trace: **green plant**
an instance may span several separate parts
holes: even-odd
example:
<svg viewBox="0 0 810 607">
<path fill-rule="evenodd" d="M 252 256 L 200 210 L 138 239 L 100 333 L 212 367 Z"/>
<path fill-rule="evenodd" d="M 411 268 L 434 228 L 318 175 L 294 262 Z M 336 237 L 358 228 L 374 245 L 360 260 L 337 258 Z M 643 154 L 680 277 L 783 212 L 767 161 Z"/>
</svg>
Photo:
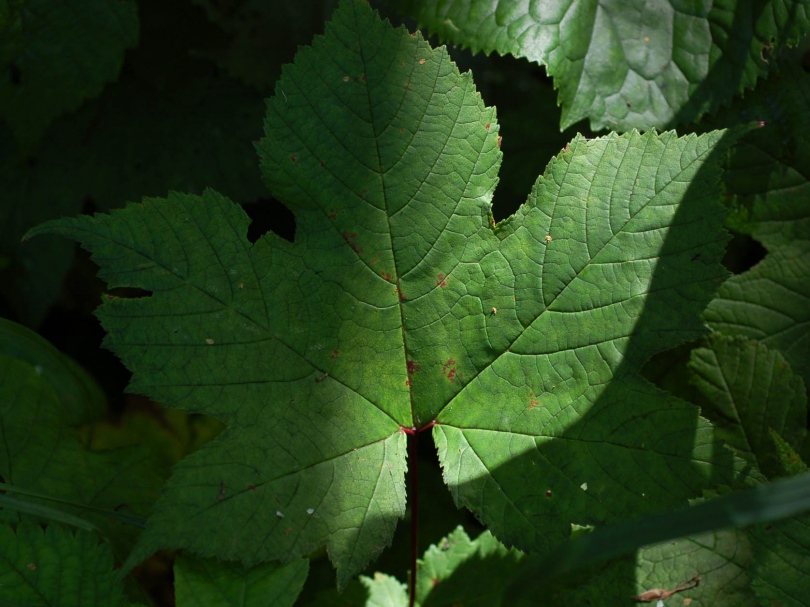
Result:
<svg viewBox="0 0 810 607">
<path fill-rule="evenodd" d="M 161 547 L 187 550 L 175 564 L 177 603 L 247 596 L 245 604 L 293 604 L 305 582 L 308 556 L 325 545 L 343 595 L 314 585 L 303 591 L 302 604 L 409 604 L 403 583 L 383 574 L 352 580 L 392 542 L 399 518 L 411 516 L 411 571 L 417 559 L 419 438 L 431 433 L 454 504 L 468 508 L 490 531 L 474 540 L 458 529 L 427 551 L 409 591 L 411 604 L 531 604 L 541 593 L 546 603 L 616 604 L 633 596 L 657 601 L 686 591 L 699 602 L 734 605 L 794 600 L 809 574 L 800 554 L 809 544 L 806 515 L 765 524 L 807 509 L 807 476 L 762 489 L 764 479 L 802 473 L 806 456 L 808 336 L 803 322 L 808 256 L 806 179 L 802 175 L 808 77 L 790 64 L 727 113 L 724 129 L 684 135 L 633 131 L 591 139 L 577 135 L 550 163 L 514 216 L 496 222 L 490 205 L 501 161 L 501 128 L 467 73 L 460 73 L 446 51 L 383 21 L 363 2 L 344 0 L 323 35 L 297 52 L 267 103 L 264 138 L 257 144 L 264 183 L 296 216 L 293 242 L 271 232 L 250 238 L 246 211 L 215 190 L 153 198 L 104 214 L 48 221 L 26 233 L 67 235 L 91 252 L 110 291 L 96 312 L 107 334 L 105 343 L 133 373 L 130 390 L 192 415 L 178 420 L 172 437 L 159 439 L 160 461 L 140 449 L 94 451 L 122 443 L 95 421 L 104 406 L 84 372 L 37 336 L 10 322 L 2 324 L 5 404 L 2 421 L 5 530 L 12 593 L 54 582 L 23 570 L 43 557 L 26 556 L 24 545 L 84 553 L 99 529 L 128 571 Z M 762 242 L 770 252 L 759 266 L 726 281 L 723 189 L 732 196 L 729 226 Z M 724 73 L 722 56 L 684 96 L 691 113 L 645 111 L 644 127 L 691 119 L 722 104 L 707 73 Z M 641 520 L 624 549 L 700 532 L 602 565 L 582 556 L 589 549 L 610 557 L 611 525 Z M 775 42 L 795 39 L 807 29 L 802 4 L 773 4 Z M 188 428 L 201 422 L 206 440 L 218 433 L 199 413 L 225 422 L 225 431 L 200 447 Z M 83 526 L 77 533 L 49 530 L 41 539 L 28 519 Z M 689 369 L 663 352 L 692 341 Z M 474 47 L 516 52 L 498 41 L 510 31 L 508 18 L 492 46 L 467 38 Z M 754 157 L 770 181 L 751 183 L 745 164 Z M 75 573 L 108 592 L 110 562 L 105 573 Z M 701 404 L 700 408 L 653 385 L 643 374 Z M 698 512 L 712 512 L 711 526 L 690 527 Z M 153 507 L 168 461 L 176 467 Z M 744 69 L 749 87 L 765 68 L 753 57 L 758 72 Z M 682 373 L 693 375 L 696 389 L 685 395 Z M 68 471 L 78 465 L 93 471 L 85 481 Z M 683 533 L 661 532 L 661 514 Z M 98 480 L 105 473 L 135 495 Z M 717 7 L 707 13 L 708 30 L 719 20 Z M 771 31 L 759 20 L 752 41 Z M 749 486 L 756 492 L 712 497 Z M 463 22 L 443 14 L 461 34 Z M 772 294 L 778 276 L 784 294 Z"/>
</svg>

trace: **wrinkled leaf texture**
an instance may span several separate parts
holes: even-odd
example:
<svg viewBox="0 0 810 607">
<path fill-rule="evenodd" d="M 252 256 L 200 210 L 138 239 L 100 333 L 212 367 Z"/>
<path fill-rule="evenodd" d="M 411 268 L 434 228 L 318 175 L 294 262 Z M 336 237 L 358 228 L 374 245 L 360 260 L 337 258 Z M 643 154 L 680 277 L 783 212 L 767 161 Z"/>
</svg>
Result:
<svg viewBox="0 0 810 607">
<path fill-rule="evenodd" d="M 726 135 L 629 134 L 590 141 L 578 137 L 552 162 L 517 215 L 496 225 L 489 211 L 500 159 L 495 111 L 484 106 L 469 73 L 459 74 L 445 51 L 381 20 L 362 2 L 345 0 L 321 36 L 286 66 L 268 110 L 260 152 L 263 175 L 271 191 L 297 214 L 294 244 L 269 233 L 252 245 L 246 238 L 248 219 L 239 207 L 212 190 L 198 196 L 171 193 L 109 214 L 54 221 L 28 233 L 64 233 L 91 251 L 110 287 L 136 286 L 153 294 L 133 299 L 110 297 L 97 310 L 110 346 L 133 372 L 132 389 L 170 406 L 213 415 L 229 425 L 227 431 L 179 464 L 128 566 L 160 547 L 170 546 L 251 564 L 270 559 L 291 559 L 325 544 L 342 587 L 386 546 L 405 510 L 406 430 L 432 428 L 446 482 L 457 504 L 472 509 L 505 544 L 538 551 L 565 540 L 572 524 L 601 524 L 684 503 L 707 487 L 739 477 L 740 463 L 716 441 L 695 407 L 665 394 L 639 377 L 638 368 L 653 353 L 706 332 L 698 317 L 725 274 L 718 261 L 724 245 L 716 158 Z"/>
<path fill-rule="evenodd" d="M 625 130 L 669 127 L 689 122 L 730 102 L 734 95 L 751 88 L 774 67 L 774 59 L 786 45 L 795 44 L 810 28 L 807 0 L 771 0 L 753 3 L 734 0 L 718 0 L 686 3 L 673 0 L 527 0 L 389 0 L 440 37 L 478 52 L 512 54 L 544 65 L 554 79 L 562 108 L 561 127 L 566 128 L 586 118 L 593 129 Z"/>
</svg>

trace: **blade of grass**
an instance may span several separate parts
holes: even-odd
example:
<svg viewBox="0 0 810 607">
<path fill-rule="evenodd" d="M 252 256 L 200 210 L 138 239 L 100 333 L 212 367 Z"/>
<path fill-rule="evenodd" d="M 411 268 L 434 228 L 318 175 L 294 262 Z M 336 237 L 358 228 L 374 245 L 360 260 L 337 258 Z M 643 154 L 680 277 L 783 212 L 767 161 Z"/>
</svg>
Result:
<svg viewBox="0 0 810 607">
<path fill-rule="evenodd" d="M 147 522 L 144 518 L 123 514 L 113 510 L 105 509 L 60 499 L 33 491 L 23 489 L 4 483 L 0 482 L 0 491 L 36 498 L 69 506 L 81 510 L 91 511 L 129 525 L 145 528 Z M 61 516 L 68 517 L 62 521 L 82 528 L 82 525 L 67 521 L 67 518 L 78 520 L 83 520 L 60 511 L 28 502 L 21 501 L 6 495 L 0 494 L 0 506 L 4 506 L 4 500 L 11 500 L 19 504 L 25 504 L 29 507 L 42 508 L 41 512 L 35 512 L 31 510 L 23 510 L 19 507 L 10 505 L 10 502 L 5 504 L 5 507 L 27 512 L 55 520 L 60 520 L 53 515 L 44 514 L 45 511 L 57 513 Z M 84 520 L 86 525 L 91 525 L 90 530 L 97 532 L 97 528 Z"/>
<path fill-rule="evenodd" d="M 535 596 L 541 584 L 549 578 L 628 553 L 645 546 L 687 536 L 730 527 L 739 527 L 764 523 L 791 516 L 810 509 L 810 473 L 809 473 L 717 498 L 697 505 L 599 529 L 591 533 L 566 543 L 549 555 L 530 557 L 521 568 L 505 591 L 505 604 L 510 604 L 522 597 Z"/>
</svg>

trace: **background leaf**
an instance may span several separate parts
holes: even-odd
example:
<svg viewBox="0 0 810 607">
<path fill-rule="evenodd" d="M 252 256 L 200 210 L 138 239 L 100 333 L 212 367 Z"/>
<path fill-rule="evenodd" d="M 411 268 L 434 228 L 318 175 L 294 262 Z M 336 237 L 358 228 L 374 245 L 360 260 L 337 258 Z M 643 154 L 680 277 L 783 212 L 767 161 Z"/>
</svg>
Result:
<svg viewBox="0 0 810 607">
<path fill-rule="evenodd" d="M 690 366 L 694 381 L 707 398 L 708 404 L 703 410 L 707 416 L 714 420 L 720 436 L 740 454 L 770 477 L 781 475 L 783 468 L 771 433 L 776 432 L 796 449 L 800 449 L 806 433 L 807 413 L 807 398 L 803 380 L 791 372 L 790 367 L 779 352 L 769 350 L 765 345 L 749 340 L 714 335 L 706 347 L 692 351 Z"/>
<path fill-rule="evenodd" d="M 111 551 L 108 545 L 99 543 L 96 535 L 85 531 L 71 532 L 56 526 L 50 526 L 45 529 L 29 522 L 23 522 L 15 529 L 7 525 L 0 525 L 0 602 L 18 607 L 48 607 L 52 605 L 63 607 L 116 607 L 126 605 L 122 588 L 115 578 Z"/>
<path fill-rule="evenodd" d="M 695 120 L 729 102 L 734 95 L 754 86 L 770 69 L 769 61 L 787 44 L 794 43 L 810 29 L 807 3 L 776 0 L 755 4 L 726 0 L 688 4 L 667 1 L 601 2 L 586 0 L 517 3 L 503 0 L 395 0 L 391 2 L 441 38 L 476 51 L 508 53 L 545 65 L 560 92 L 558 102 L 563 108 L 561 129 L 587 118 L 593 131 L 608 128 L 620 131 L 666 127 Z"/>
<path fill-rule="evenodd" d="M 249 570 L 238 564 L 218 561 L 211 559 L 198 559 L 184 555 L 175 560 L 175 579 L 176 599 L 178 607 L 262 607 L 267 606 L 292 607 L 306 579 L 308 568 L 308 562 L 301 558 L 283 566 L 276 563 L 266 563 Z"/>
<path fill-rule="evenodd" d="M 740 335 L 759 341 L 770 349 L 779 350 L 794 371 L 802 377 L 806 387 L 810 378 L 810 337 L 808 319 L 810 308 L 810 221 L 808 217 L 807 194 L 810 188 L 806 168 L 810 159 L 810 120 L 805 109 L 810 101 L 810 76 L 799 69 L 787 66 L 783 75 L 772 80 L 751 99 L 752 106 L 742 109 L 738 106 L 730 115 L 735 121 L 758 120 L 765 126 L 744 136 L 730 157 L 726 183 L 736 202 L 732 225 L 738 230 L 749 233 L 766 247 L 768 253 L 762 261 L 746 272 L 732 278 L 723 284 L 703 316 L 714 330 L 730 335 Z"/>
<path fill-rule="evenodd" d="M 123 59 L 124 51 L 138 43 L 137 5 L 130 0 L 28 0 L 17 5 L 4 24 L 0 21 L 0 71 L 4 76 L 0 81 L 0 117 L 7 122 L 24 151 L 30 151 L 54 118 L 66 112 L 77 109 L 85 99 L 98 95 L 105 84 L 117 78 Z"/>
<path fill-rule="evenodd" d="M 753 535 L 757 559 L 752 587 L 761 604 L 780 604 L 786 607 L 798 607 L 806 604 L 805 590 L 810 572 L 810 566 L 806 557 L 810 546 L 810 516 L 804 515 L 760 527 L 754 530 Z"/>
<path fill-rule="evenodd" d="M 59 508 L 90 521 L 112 540 L 114 548 L 121 559 L 128 553 L 138 533 L 137 529 L 95 513 L 95 509 L 118 511 L 126 515 L 136 516 L 145 514 L 157 496 L 157 491 L 167 471 L 155 465 L 146 449 L 131 449 L 103 452 L 91 452 L 82 445 L 76 425 L 97 410 L 84 399 L 86 393 L 96 398 L 99 389 L 71 362 L 67 361 L 46 342 L 29 330 L 4 320 L 0 320 L 0 403 L 0 473 L 4 482 L 28 493 L 54 498 L 40 503 L 50 508 Z M 3 521 L 18 522 L 21 514 L 5 508 L 0 514 Z"/>
<path fill-rule="evenodd" d="M 14 155 L 9 140 L 1 152 L 0 179 L 4 184 L 7 203 L 0 208 L 0 247 L 13 261 L 0 288 L 12 308 L 27 324 L 38 325 L 58 295 L 74 256 L 73 247 L 61 239 L 49 238 L 36 246 L 20 246 L 20 239 L 28 228 L 47 219 L 91 209 L 106 210 L 148 194 L 160 195 L 173 188 L 200 193 L 207 186 L 220 187 L 241 202 L 251 203 L 264 193 L 256 166 L 252 141 L 261 135 L 262 102 L 258 95 L 239 85 L 220 82 L 210 78 L 186 84 L 178 83 L 171 92 L 145 85 L 138 76 L 108 87 L 98 100 L 67 119 L 57 121 L 36 153 L 25 162 Z M 109 170 L 111 161 L 121 164 L 119 169 Z"/>
</svg>

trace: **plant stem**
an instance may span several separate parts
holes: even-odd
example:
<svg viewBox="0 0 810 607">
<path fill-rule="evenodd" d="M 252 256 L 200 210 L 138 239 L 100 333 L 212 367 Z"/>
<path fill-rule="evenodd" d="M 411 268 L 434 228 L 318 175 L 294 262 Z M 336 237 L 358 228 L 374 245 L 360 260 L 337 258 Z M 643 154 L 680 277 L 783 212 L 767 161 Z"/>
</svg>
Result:
<svg viewBox="0 0 810 607">
<path fill-rule="evenodd" d="M 409 607 L 414 607 L 416 594 L 417 559 L 418 543 L 418 527 L 419 523 L 418 516 L 419 509 L 418 490 L 418 449 L 419 429 L 408 436 L 408 456 L 411 474 L 411 547 L 410 564 L 409 597 Z"/>
</svg>

